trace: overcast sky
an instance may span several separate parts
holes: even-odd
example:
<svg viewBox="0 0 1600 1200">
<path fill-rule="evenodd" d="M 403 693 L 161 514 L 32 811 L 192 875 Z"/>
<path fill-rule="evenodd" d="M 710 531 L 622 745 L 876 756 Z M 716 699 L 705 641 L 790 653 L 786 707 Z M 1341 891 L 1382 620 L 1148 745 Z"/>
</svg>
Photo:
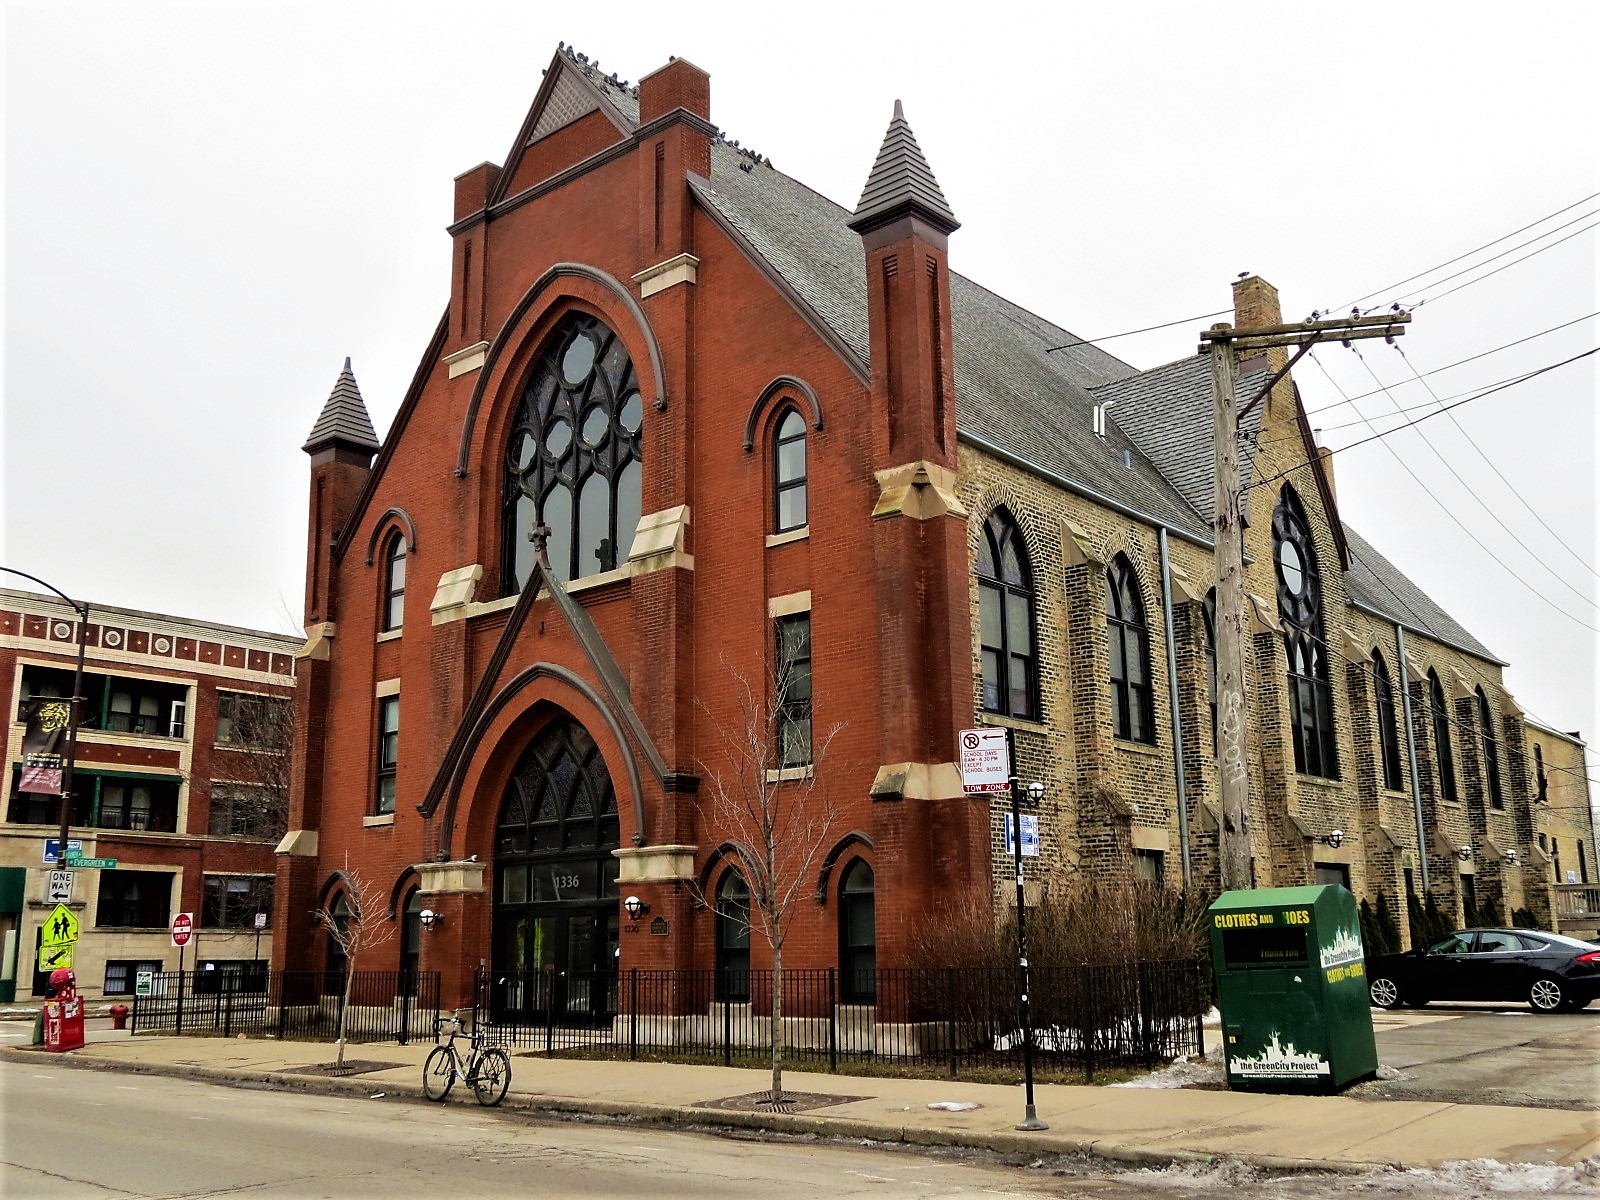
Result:
<svg viewBox="0 0 1600 1200">
<path fill-rule="evenodd" d="M 307 461 L 300 449 L 348 354 L 379 434 L 385 433 L 447 299 L 452 176 L 484 160 L 502 162 L 560 38 L 630 81 L 681 55 L 711 73 L 713 121 L 785 172 L 853 208 L 898 98 L 962 227 L 951 239 L 951 267 L 1090 339 L 1225 309 L 1236 274 L 1253 270 L 1280 287 L 1287 318 L 1399 300 L 1422 304 L 1401 349 L 1321 350 L 1295 373 L 1326 444 L 1340 448 L 1450 401 L 1597 345 L 1595 67 L 1600 7 L 1589 3 L 1367 6 L 1129 4 L 412 4 L 8 4 L 5 9 L 4 561 L 86 599 L 281 631 L 296 629 L 302 610 Z M 1506 681 L 1531 716 L 1565 730 L 1597 730 L 1596 355 L 1337 456 L 1338 495 L 1344 517 L 1511 666 Z M 1104 345 L 1143 368 L 1190 354 L 1209 318 Z"/>
</svg>

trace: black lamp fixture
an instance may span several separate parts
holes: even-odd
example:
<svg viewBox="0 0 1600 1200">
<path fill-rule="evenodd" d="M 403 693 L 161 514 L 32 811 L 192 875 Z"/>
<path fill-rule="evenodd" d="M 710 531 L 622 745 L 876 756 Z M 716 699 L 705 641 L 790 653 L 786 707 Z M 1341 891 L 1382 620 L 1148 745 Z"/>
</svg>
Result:
<svg viewBox="0 0 1600 1200">
<path fill-rule="evenodd" d="M 445 920 L 444 914 L 430 909 L 423 909 L 418 915 L 422 928 L 430 931 L 442 925 Z"/>
<path fill-rule="evenodd" d="M 1463 862 L 1469 861 L 1474 857 L 1473 847 L 1469 844 L 1459 847 L 1455 852 L 1458 859 Z"/>
<path fill-rule="evenodd" d="M 636 921 L 644 915 L 648 914 L 651 910 L 649 903 L 634 895 L 630 895 L 623 901 L 623 906 L 630 919 Z"/>
<path fill-rule="evenodd" d="M 1334 849 L 1339 849 L 1346 837 L 1345 831 L 1335 828 L 1319 838 L 1318 841 Z"/>
</svg>

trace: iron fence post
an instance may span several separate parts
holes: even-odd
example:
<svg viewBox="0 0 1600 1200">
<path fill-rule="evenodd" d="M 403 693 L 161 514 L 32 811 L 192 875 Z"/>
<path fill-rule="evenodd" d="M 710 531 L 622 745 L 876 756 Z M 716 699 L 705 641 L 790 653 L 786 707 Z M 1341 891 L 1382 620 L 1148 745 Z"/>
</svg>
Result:
<svg viewBox="0 0 1600 1200">
<path fill-rule="evenodd" d="M 1150 1006 L 1151 1002 L 1148 972 L 1149 964 L 1142 959 L 1136 966 L 1137 994 L 1141 1048 L 1144 1063 L 1147 1069 L 1153 1065 L 1155 1057 L 1152 1041 L 1152 1027 L 1150 1019 Z"/>
<path fill-rule="evenodd" d="M 631 967 L 630 972 L 630 1059 L 636 1060 L 638 1056 L 638 1022 L 639 1000 L 639 971 L 638 967 Z"/>
<path fill-rule="evenodd" d="M 183 1027 L 183 1015 L 185 991 L 185 978 L 186 972 L 180 969 L 178 981 L 178 999 L 175 1026 L 175 1036 L 181 1036 Z"/>
<path fill-rule="evenodd" d="M 945 1004 L 947 1016 L 947 1031 L 949 1046 L 949 1055 L 950 1077 L 954 1080 L 958 1075 L 957 1024 L 956 1015 L 956 968 L 945 968 Z"/>
<path fill-rule="evenodd" d="M 731 1042 L 732 1022 L 731 1018 L 732 1006 L 731 999 L 726 993 L 723 998 L 723 1057 L 725 1066 L 731 1066 L 732 1061 Z"/>
<path fill-rule="evenodd" d="M 827 984 L 830 1002 L 829 1007 L 830 1018 L 829 1023 L 829 1056 L 830 1072 L 838 1072 L 838 1035 L 839 1003 L 837 969 L 829 967 L 827 971 Z"/>
<path fill-rule="evenodd" d="M 1086 963 L 1080 965 L 1081 998 L 1081 1035 L 1083 1043 L 1085 1078 L 1087 1083 L 1094 1080 L 1094 1041 L 1096 1021 L 1094 1011 L 1093 996 L 1094 992 L 1092 967 Z"/>
</svg>

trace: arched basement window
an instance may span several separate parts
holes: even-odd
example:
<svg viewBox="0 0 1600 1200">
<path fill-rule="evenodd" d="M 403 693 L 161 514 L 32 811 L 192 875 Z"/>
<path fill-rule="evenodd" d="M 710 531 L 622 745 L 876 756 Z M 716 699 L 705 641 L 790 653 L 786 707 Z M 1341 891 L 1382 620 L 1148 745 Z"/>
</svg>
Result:
<svg viewBox="0 0 1600 1200">
<path fill-rule="evenodd" d="M 536 550 L 528 536 L 539 517 L 550 530 L 548 548 L 552 572 L 564 582 L 614 569 L 625 562 L 639 519 L 642 501 L 641 432 L 644 407 L 632 361 L 622 340 L 600 320 L 585 313 L 573 313 L 561 323 L 535 361 L 506 441 L 502 537 L 501 594 L 517 594 L 530 576 Z"/>
<path fill-rule="evenodd" d="M 846 870 L 841 880 L 839 894 L 840 941 L 839 956 L 841 997 L 846 1003 L 865 1004 L 874 1002 L 876 991 L 875 879 L 871 868 L 863 859 L 856 859 Z"/>
<path fill-rule="evenodd" d="M 747 1002 L 750 998 L 750 956 L 751 910 L 748 886 L 737 870 L 730 869 L 722 877 L 717 888 L 715 905 L 716 967 L 715 989 L 718 1000 L 724 1002 Z"/>
</svg>

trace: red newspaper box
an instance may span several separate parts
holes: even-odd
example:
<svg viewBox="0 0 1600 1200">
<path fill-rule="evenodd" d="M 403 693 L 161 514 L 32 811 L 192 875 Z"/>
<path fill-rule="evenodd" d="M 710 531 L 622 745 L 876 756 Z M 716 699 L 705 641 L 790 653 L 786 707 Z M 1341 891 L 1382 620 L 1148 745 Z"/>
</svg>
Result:
<svg viewBox="0 0 1600 1200">
<path fill-rule="evenodd" d="M 50 987 L 56 998 L 44 1003 L 44 1049 L 57 1052 L 81 1048 L 84 1044 L 84 1010 L 82 998 L 76 992 L 74 973 L 68 969 L 58 969 L 50 974 Z"/>
</svg>

